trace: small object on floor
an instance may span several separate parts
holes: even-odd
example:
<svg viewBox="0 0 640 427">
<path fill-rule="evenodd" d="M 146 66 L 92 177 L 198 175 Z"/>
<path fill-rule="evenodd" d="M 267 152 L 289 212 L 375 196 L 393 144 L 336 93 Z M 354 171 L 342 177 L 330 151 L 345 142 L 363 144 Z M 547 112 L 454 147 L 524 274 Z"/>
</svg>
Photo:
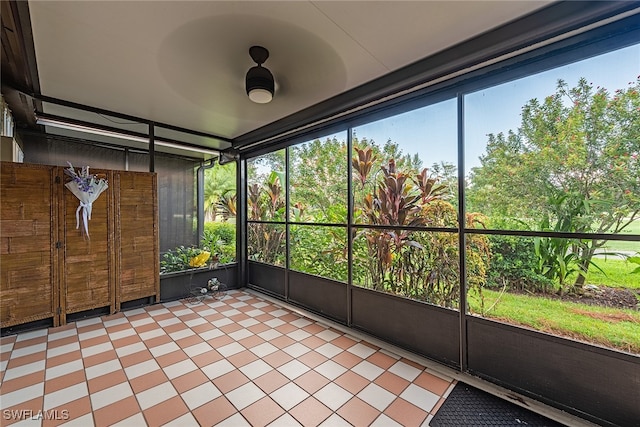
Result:
<svg viewBox="0 0 640 427">
<path fill-rule="evenodd" d="M 190 296 L 185 299 L 187 303 L 192 304 L 197 304 L 203 302 L 204 298 L 211 297 L 218 299 L 223 298 L 227 287 L 216 278 L 211 278 L 207 283 L 207 287 L 199 287 L 193 288 L 190 292 Z"/>
<path fill-rule="evenodd" d="M 535 426 L 554 427 L 563 425 L 550 419 L 464 383 L 458 382 L 430 422 L 431 427 L 445 427 L 512 426 Z"/>
</svg>

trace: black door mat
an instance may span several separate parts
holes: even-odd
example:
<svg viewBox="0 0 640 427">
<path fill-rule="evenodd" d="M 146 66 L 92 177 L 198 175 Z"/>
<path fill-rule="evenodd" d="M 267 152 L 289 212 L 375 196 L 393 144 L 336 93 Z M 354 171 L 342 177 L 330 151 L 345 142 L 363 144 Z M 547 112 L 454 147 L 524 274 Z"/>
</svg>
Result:
<svg viewBox="0 0 640 427">
<path fill-rule="evenodd" d="M 430 422 L 430 426 L 439 427 L 450 426 L 454 427 L 501 426 L 535 426 L 554 427 L 563 425 L 554 421 L 464 383 L 458 382 Z"/>
</svg>

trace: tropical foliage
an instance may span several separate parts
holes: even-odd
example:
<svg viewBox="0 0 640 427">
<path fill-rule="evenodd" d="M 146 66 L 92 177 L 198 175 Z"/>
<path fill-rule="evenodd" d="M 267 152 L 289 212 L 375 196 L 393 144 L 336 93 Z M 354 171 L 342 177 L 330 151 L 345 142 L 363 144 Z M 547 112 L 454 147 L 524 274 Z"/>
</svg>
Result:
<svg viewBox="0 0 640 427">
<path fill-rule="evenodd" d="M 205 222 L 213 222 L 219 219 L 225 221 L 231 217 L 235 217 L 236 213 L 236 164 L 232 162 L 221 166 L 216 164 L 213 168 L 205 169 L 204 192 L 205 218 Z"/>
<path fill-rule="evenodd" d="M 212 253 L 220 264 L 226 264 L 235 261 L 236 255 L 236 227 L 235 223 L 229 222 L 207 222 L 204 226 L 204 230 L 200 245 L 206 250 Z"/>
<path fill-rule="evenodd" d="M 285 243 L 285 227 L 281 224 L 270 224 L 266 221 L 285 221 L 285 198 L 283 189 L 284 173 L 272 171 L 267 176 L 262 185 L 256 182 L 249 184 L 247 189 L 248 211 L 248 220 L 265 222 L 254 223 L 248 224 L 248 251 L 250 259 L 277 265 L 284 265 Z"/>
<path fill-rule="evenodd" d="M 346 224 L 347 216 L 347 187 L 346 183 L 348 155 L 345 140 L 339 140 L 336 136 L 322 141 L 318 139 L 290 148 L 290 218 L 297 222 L 328 223 L 337 223 Z"/>
<path fill-rule="evenodd" d="M 592 86 L 583 79 L 573 88 L 559 80 L 556 92 L 542 100 L 532 99 L 523 107 L 520 127 L 506 133 L 490 134 L 480 166 L 473 169 L 467 181 L 464 225 L 469 229 L 488 228 L 562 233 L 565 237 L 528 237 L 468 232 L 465 237 L 466 286 L 483 305 L 482 289 L 537 293 L 578 293 L 590 270 L 603 272 L 594 260 L 594 253 L 611 253 L 604 239 L 581 239 L 566 237 L 569 233 L 621 233 L 640 216 L 640 103 L 638 81 L 614 93 Z M 285 266 L 286 224 L 289 220 L 289 267 L 295 270 L 345 282 L 348 278 L 347 240 L 352 239 L 353 284 L 451 308 L 460 308 L 460 240 L 458 230 L 458 174 L 455 165 L 440 162 L 424 168 L 423 158 L 402 152 L 398 143 L 388 140 L 382 144 L 353 132 L 351 159 L 347 150 L 346 134 L 289 147 L 289 177 L 285 176 L 286 150 L 273 152 L 248 161 L 249 181 L 247 192 L 249 259 Z M 347 161 L 351 161 L 353 236 L 347 236 Z M 627 255 L 628 264 L 637 262 L 638 256 Z M 290 191 L 287 216 L 285 191 Z"/>
<path fill-rule="evenodd" d="M 220 264 L 225 264 L 236 261 L 236 228 L 235 224 L 236 210 L 236 166 L 234 162 L 222 166 L 217 165 L 209 169 L 205 169 L 204 192 L 205 216 L 204 231 L 200 239 L 200 246 L 180 246 L 168 251 L 162 255 L 160 266 L 160 274 L 204 267 L 214 267 Z"/>
<path fill-rule="evenodd" d="M 486 155 L 481 158 L 481 167 L 472 170 L 469 205 L 485 213 L 495 221 L 516 218 L 529 229 L 545 231 L 594 233 L 620 233 L 637 219 L 640 214 L 640 79 L 630 83 L 628 88 L 611 93 L 604 88 L 595 88 L 583 78 L 570 89 L 566 82 L 559 79 L 556 92 L 543 100 L 533 99 L 523 107 L 521 125 L 516 131 L 489 135 Z M 558 281 L 562 290 L 572 291 L 583 284 L 595 253 L 607 243 L 604 239 L 577 240 L 544 238 L 537 241 L 534 249 L 539 263 L 537 272 L 554 281 Z M 578 273 L 573 284 L 564 283 L 574 272 Z"/>
<path fill-rule="evenodd" d="M 173 272 L 186 270 L 205 266 L 210 257 L 210 253 L 200 248 L 180 246 L 172 250 L 170 250 L 163 254 L 162 260 L 160 262 L 160 273 L 163 274 Z"/>
<path fill-rule="evenodd" d="M 315 226 L 305 225 L 295 225 L 290 228 L 290 265 L 291 269 L 344 282 L 347 282 L 348 277 L 347 234 L 346 227 Z"/>
<path fill-rule="evenodd" d="M 516 306 L 533 293 L 542 300 L 581 298 L 594 287 L 582 287 L 588 281 L 609 287 L 614 280 L 621 287 L 636 289 L 640 272 L 636 241 L 625 241 L 624 254 L 616 257 L 619 280 L 606 275 L 613 263 L 604 263 L 604 257 L 616 252 L 607 236 L 626 232 L 637 236 L 640 212 L 640 80 L 631 81 L 626 88 L 611 92 L 581 79 L 572 87 L 560 79 L 550 95 L 524 103 L 517 126 L 486 136 L 480 163 L 460 184 L 457 166 L 445 162 L 427 164 L 429 157 L 402 151 L 401 144 L 391 139 L 379 143 L 355 129 L 348 139 L 346 131 L 323 139 L 317 139 L 247 160 L 248 259 L 271 264 L 347 283 L 350 271 L 353 285 L 450 308 L 460 309 L 461 256 L 465 263 L 464 285 L 469 291 L 470 306 L 462 308 L 488 317 L 503 312 L 502 301 L 516 301 Z M 234 217 L 236 200 L 223 194 L 217 197 L 216 218 Z M 402 147 L 433 146 L 433 158 L 437 160 L 440 141 L 429 135 L 410 135 L 416 139 Z M 390 120 L 366 129 L 384 129 L 400 139 L 408 137 Z M 459 209 L 458 185 L 465 193 L 463 210 Z M 207 236 L 209 250 L 222 238 Z M 458 233 L 461 226 L 476 232 Z"/>
<path fill-rule="evenodd" d="M 352 161 L 355 181 L 361 189 L 372 188 L 372 192 L 364 192 L 362 198 L 355 203 L 360 222 L 378 227 L 360 230 L 356 239 L 356 271 L 354 281 L 366 287 L 457 309 L 460 297 L 458 235 L 454 232 L 437 232 L 417 231 L 412 228 L 421 227 L 457 228 L 457 212 L 453 205 L 444 199 L 448 196 L 445 185 L 440 184 L 438 178 L 424 168 L 418 173 L 399 171 L 394 158 L 389 159 L 386 166 L 381 166 L 382 175 L 375 175 L 373 165 L 377 157 L 370 146 L 356 149 Z M 467 241 L 467 263 L 473 271 L 471 286 L 479 289 L 484 286 L 489 255 L 488 239 L 478 234 Z M 478 214 L 469 214 L 466 219 L 469 225 L 483 222 Z"/>
</svg>

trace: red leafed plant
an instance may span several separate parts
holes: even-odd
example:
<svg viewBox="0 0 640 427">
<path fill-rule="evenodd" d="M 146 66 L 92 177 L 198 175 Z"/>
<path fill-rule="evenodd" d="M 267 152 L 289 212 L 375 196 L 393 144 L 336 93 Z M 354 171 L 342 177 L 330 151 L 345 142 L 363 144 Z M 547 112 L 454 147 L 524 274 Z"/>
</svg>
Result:
<svg viewBox="0 0 640 427">
<path fill-rule="evenodd" d="M 418 231 L 399 227 L 436 227 L 457 228 L 457 212 L 454 206 L 445 200 L 447 187 L 438 182 L 438 178 L 430 175 L 427 168 L 414 175 L 397 170 L 395 159 L 389 159 L 386 166 L 380 166 L 380 174 L 374 178 L 370 177 L 376 159 L 370 147 L 356 148 L 352 161 L 354 178 L 360 185 L 361 203 L 356 200 L 360 221 L 375 226 L 391 226 L 395 228 L 366 228 L 359 232 L 357 237 L 363 238 L 364 247 L 355 246 L 367 268 L 359 268 L 354 277 L 363 285 L 375 289 L 429 302 L 447 307 L 456 307 L 459 301 L 459 263 L 457 233 Z M 474 273 L 469 282 L 470 286 L 481 287 L 484 283 L 490 247 L 485 236 L 479 235 L 467 239 L 467 246 L 471 254 L 468 268 Z M 475 214 L 469 214 L 466 221 L 476 224 L 482 221 Z M 372 185 L 372 191 L 364 191 L 368 184 Z"/>
</svg>

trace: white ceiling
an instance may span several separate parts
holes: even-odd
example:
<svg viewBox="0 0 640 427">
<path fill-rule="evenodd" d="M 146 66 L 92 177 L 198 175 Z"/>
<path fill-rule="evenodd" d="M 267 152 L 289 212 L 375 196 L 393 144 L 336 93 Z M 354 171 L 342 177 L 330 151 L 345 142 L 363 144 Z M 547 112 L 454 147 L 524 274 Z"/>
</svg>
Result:
<svg viewBox="0 0 640 427">
<path fill-rule="evenodd" d="M 550 1 L 478 1 L 108 1 L 29 1 L 36 57 L 42 94 L 190 129 L 233 138 L 301 110 L 547 5 Z M 264 66 L 271 70 L 276 80 L 276 94 L 271 104 L 253 104 L 245 94 L 244 76 L 253 63 L 247 51 L 251 45 L 262 45 L 271 52 Z M 73 112 L 47 104 L 45 112 L 70 116 Z M 202 140 L 202 144 L 215 148 L 226 148 L 225 144 Z M 91 120 L 90 114 L 76 117 Z"/>
</svg>

